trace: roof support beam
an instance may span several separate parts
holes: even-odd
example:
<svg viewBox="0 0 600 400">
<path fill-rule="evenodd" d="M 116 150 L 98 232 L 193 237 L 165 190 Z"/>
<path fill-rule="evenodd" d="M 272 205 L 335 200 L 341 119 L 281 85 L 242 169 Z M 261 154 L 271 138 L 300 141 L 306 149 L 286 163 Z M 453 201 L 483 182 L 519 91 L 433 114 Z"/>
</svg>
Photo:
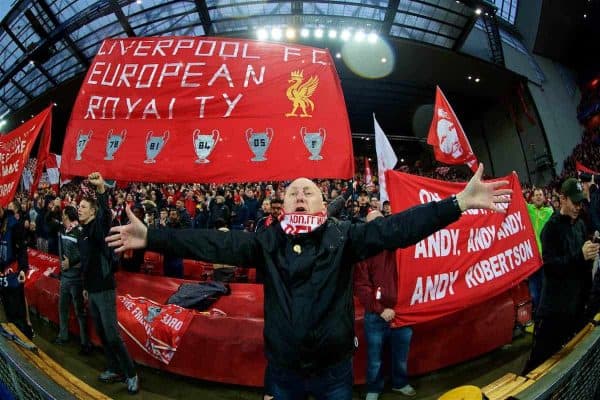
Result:
<svg viewBox="0 0 600 400">
<path fill-rule="evenodd" d="M 128 20 L 117 1 L 118 0 L 109 0 L 109 3 L 123 29 L 128 36 L 129 37 L 134 37 L 138 36 L 135 33 Z"/>
<path fill-rule="evenodd" d="M 24 53 L 28 52 L 24 45 L 20 41 L 11 29 L 7 25 L 5 22 L 2 25 L 2 26 L 7 34 L 20 49 Z M 57 86 L 57 82 L 42 65 L 36 64 L 36 66 L 40 71 L 48 80 L 55 87 Z"/>
<path fill-rule="evenodd" d="M 391 30 L 392 25 L 399 6 L 399 0 L 391 0 L 388 5 L 382 27 L 382 31 L 385 35 L 389 35 Z"/>
<path fill-rule="evenodd" d="M 464 43 L 475 25 L 478 16 L 474 13 L 473 15 L 465 25 L 462 29 L 460 34 L 456 40 L 453 46 L 453 50 L 456 51 L 460 50 L 460 49 Z"/>
<path fill-rule="evenodd" d="M 199 14 L 201 23 L 204 29 L 205 35 L 210 35 L 214 33 L 212 30 L 212 21 L 205 1 L 198 0 L 194 0 L 198 14 Z"/>
<path fill-rule="evenodd" d="M 79 48 L 75 44 L 67 32 L 65 32 L 63 38 L 71 52 L 86 69 L 89 65 L 89 62 L 87 58 Z M 38 0 L 38 3 L 46 14 L 55 27 L 59 27 L 61 24 L 50 8 L 45 0 Z"/>
<path fill-rule="evenodd" d="M 13 79 L 11 79 L 11 83 L 21 91 L 29 100 L 33 100 L 34 97 L 21 85 L 16 81 Z"/>
</svg>

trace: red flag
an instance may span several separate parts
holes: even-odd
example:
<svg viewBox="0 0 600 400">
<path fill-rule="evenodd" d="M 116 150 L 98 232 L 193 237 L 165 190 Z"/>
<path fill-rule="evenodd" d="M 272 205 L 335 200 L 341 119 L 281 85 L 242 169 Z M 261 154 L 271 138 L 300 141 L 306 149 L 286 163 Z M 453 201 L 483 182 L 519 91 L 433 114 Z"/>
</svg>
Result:
<svg viewBox="0 0 600 400">
<path fill-rule="evenodd" d="M 49 145 L 49 132 L 48 123 L 51 113 L 51 107 L 49 107 L 17 128 L 5 135 L 0 136 L 0 162 L 1 166 L 0 185 L 0 206 L 4 207 L 12 200 L 17 189 L 18 183 L 23 174 L 23 170 L 29 157 L 29 155 L 42 127 L 46 124 L 44 135 L 48 135 L 47 141 Z M 42 151 L 43 138 L 40 146 L 40 152 Z M 33 181 L 37 186 L 37 181 Z"/>
<path fill-rule="evenodd" d="M 365 157 L 364 159 L 365 163 L 364 182 L 365 186 L 369 186 L 372 185 L 372 175 L 368 157 Z"/>
<path fill-rule="evenodd" d="M 341 86 L 330 51 L 313 47 L 228 38 L 194 37 L 107 38 L 102 44 L 89 69 L 74 106 L 64 140 L 62 169 L 64 173 L 83 176 L 98 170 L 106 178 L 119 180 L 165 182 L 208 182 L 221 183 L 247 181 L 291 180 L 301 175 L 313 178 L 351 178 L 354 174 L 351 132 Z"/>
<path fill-rule="evenodd" d="M 33 181 L 32 185 L 30 189 L 30 196 L 33 196 L 33 193 L 37 190 L 39 182 L 41 178 L 44 167 L 49 154 L 51 136 L 52 120 L 52 105 L 47 108 L 41 113 L 39 115 L 43 113 L 47 113 L 47 117 L 45 119 L 43 127 L 42 135 L 39 146 L 37 157 L 37 161 L 36 170 L 33 177 Z"/>
<path fill-rule="evenodd" d="M 454 165 L 467 164 L 474 173 L 477 169 L 478 163 L 462 127 L 452 108 L 439 87 L 436 87 L 436 95 L 434 113 L 428 136 L 427 143 L 433 146 L 436 160 L 448 164 Z"/>
<path fill-rule="evenodd" d="M 575 163 L 576 170 L 579 172 L 587 173 L 595 175 L 599 175 L 600 173 L 600 172 L 598 172 L 588 168 L 579 162 L 577 160 Z"/>
<path fill-rule="evenodd" d="M 143 297 L 134 297 L 128 294 L 124 296 L 117 296 L 117 305 L 118 323 L 120 327 L 141 349 L 166 365 L 170 363 L 182 339 L 189 327 L 194 317 L 194 311 L 172 304 L 164 305 Z"/>
</svg>

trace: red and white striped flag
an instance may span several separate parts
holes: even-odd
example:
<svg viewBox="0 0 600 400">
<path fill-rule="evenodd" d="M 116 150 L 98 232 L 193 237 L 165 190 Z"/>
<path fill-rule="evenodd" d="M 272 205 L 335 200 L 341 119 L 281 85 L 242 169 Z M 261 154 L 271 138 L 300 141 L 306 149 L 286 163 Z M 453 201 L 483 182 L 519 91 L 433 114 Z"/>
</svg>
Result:
<svg viewBox="0 0 600 400">
<path fill-rule="evenodd" d="M 48 181 L 54 191 L 58 194 L 60 179 L 60 168 L 61 156 L 54 153 L 50 153 L 46 161 L 46 170 L 48 177 Z"/>
<path fill-rule="evenodd" d="M 365 164 L 364 179 L 364 183 L 367 187 L 372 185 L 373 184 L 371 168 L 370 167 L 369 159 L 370 158 L 366 157 L 364 158 Z"/>
</svg>

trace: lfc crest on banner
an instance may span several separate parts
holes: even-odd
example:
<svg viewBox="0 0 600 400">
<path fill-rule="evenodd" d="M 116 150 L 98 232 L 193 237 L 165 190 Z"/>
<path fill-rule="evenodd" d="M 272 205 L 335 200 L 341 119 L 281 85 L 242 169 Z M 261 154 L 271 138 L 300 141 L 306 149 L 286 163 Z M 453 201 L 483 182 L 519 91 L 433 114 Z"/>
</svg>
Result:
<svg viewBox="0 0 600 400">
<path fill-rule="evenodd" d="M 294 104 L 291 112 L 284 114 L 288 117 L 312 117 L 312 114 L 308 114 L 307 107 L 310 107 L 312 113 L 315 108 L 314 102 L 310 98 L 314 93 L 319 83 L 319 80 L 317 76 L 313 76 L 308 79 L 308 81 L 304 82 L 303 71 L 292 71 L 289 82 L 292 85 L 287 89 L 286 94 L 289 100 Z M 303 114 L 296 115 L 297 108 L 301 108 Z"/>
</svg>

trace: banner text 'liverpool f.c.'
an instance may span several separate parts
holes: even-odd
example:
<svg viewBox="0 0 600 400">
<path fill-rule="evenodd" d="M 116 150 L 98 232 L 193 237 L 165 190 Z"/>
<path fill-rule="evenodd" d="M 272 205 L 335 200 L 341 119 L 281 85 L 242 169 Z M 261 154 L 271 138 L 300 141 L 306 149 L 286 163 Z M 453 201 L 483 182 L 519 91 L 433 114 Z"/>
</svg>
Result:
<svg viewBox="0 0 600 400">
<path fill-rule="evenodd" d="M 101 171 L 106 178 L 162 182 L 227 182 L 285 180 L 303 176 L 314 178 L 350 178 L 353 174 L 352 143 L 344 99 L 332 57 L 326 50 L 293 44 L 269 43 L 247 40 L 201 37 L 162 37 L 149 38 L 108 39 L 103 42 L 87 73 L 73 110 L 64 143 L 62 172 L 73 175 L 86 175 L 91 171 Z"/>
</svg>

